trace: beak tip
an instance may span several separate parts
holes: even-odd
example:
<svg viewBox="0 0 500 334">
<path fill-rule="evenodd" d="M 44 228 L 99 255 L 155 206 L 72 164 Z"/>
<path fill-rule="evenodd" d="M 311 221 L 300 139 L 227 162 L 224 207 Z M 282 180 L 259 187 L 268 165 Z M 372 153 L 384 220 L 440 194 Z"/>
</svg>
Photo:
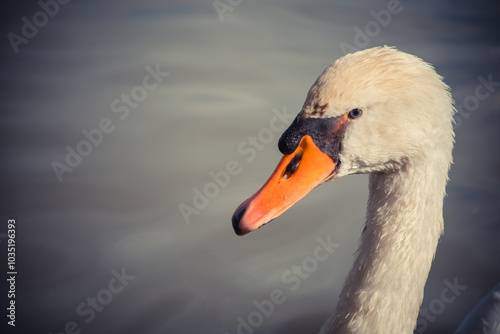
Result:
<svg viewBox="0 0 500 334">
<path fill-rule="evenodd" d="M 246 211 L 247 207 L 244 202 L 244 204 L 239 207 L 235 212 L 232 217 L 232 225 L 235 232 L 238 236 L 242 236 L 248 233 L 247 231 L 242 231 L 240 227 L 240 222 Z"/>
</svg>

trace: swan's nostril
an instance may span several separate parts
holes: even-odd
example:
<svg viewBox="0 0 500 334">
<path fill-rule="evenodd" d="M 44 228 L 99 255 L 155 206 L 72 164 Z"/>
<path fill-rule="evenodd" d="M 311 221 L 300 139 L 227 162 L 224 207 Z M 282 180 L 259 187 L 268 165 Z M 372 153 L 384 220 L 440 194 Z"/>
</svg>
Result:
<svg viewBox="0 0 500 334">
<path fill-rule="evenodd" d="M 302 152 L 298 152 L 295 157 L 292 158 L 292 159 L 287 166 L 284 173 L 282 177 L 283 179 L 287 179 L 292 176 L 292 175 L 297 169 L 299 165 L 302 158 Z"/>
<path fill-rule="evenodd" d="M 246 211 L 247 207 L 246 205 L 243 205 L 233 214 L 232 221 L 233 228 L 235 232 L 237 235 L 241 235 L 246 234 L 241 231 L 239 224 L 241 220 Z"/>
</svg>

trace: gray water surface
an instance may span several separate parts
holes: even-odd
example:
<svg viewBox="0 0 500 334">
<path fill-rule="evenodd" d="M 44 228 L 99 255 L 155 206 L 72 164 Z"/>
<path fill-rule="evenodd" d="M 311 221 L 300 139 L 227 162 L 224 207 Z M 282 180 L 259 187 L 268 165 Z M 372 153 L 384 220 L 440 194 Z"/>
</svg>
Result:
<svg viewBox="0 0 500 334">
<path fill-rule="evenodd" d="M 124 333 L 129 334 L 200 333 L 315 333 L 333 310 L 353 258 L 363 226 L 367 194 L 367 175 L 350 176 L 321 186 L 273 223 L 244 237 L 236 237 L 229 222 L 234 209 L 262 185 L 281 157 L 276 142 L 295 114 L 299 112 L 309 87 L 328 64 L 343 55 L 347 44 L 359 48 L 390 44 L 432 63 L 451 88 L 458 109 L 454 158 L 444 210 L 445 228 L 427 284 L 417 333 L 452 333 L 463 317 L 500 279 L 500 155 L 500 69 L 499 12 L 492 1 L 467 2 L 395 1 L 222 1 L 226 10 L 219 15 L 212 1 L 73 1 L 50 8 L 53 18 L 36 3 L 26 4 L 10 1 L 2 14 L 2 79 L 0 123 L 2 164 L 1 249 L 6 252 L 8 219 L 16 219 L 16 327 L 9 326 L 4 313 L 1 324 L 12 333 Z M 324 261 L 311 261 L 320 239 L 337 245 Z M 12 33 L 23 38 L 23 17 L 40 25 L 24 42 L 12 42 Z M 455 281 L 464 288 L 458 291 L 453 302 L 442 302 L 442 290 Z M 477 87 L 490 79 L 495 83 L 477 97 Z M 309 269 L 300 276 L 293 271 L 294 265 Z M 1 287 L 7 308 L 7 285 Z M 71 150 L 83 152 L 79 160 Z M 8 257 L 2 255 L 2 269 Z M 197 192 L 210 194 L 204 199 Z"/>
</svg>

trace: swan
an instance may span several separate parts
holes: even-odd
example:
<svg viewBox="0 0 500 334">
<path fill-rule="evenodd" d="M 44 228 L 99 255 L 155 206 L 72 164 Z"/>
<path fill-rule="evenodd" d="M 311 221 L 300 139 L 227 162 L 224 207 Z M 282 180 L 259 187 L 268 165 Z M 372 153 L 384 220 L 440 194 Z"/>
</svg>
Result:
<svg viewBox="0 0 500 334">
<path fill-rule="evenodd" d="M 466 317 L 459 326 L 455 332 L 455 334 L 468 334 L 472 333 L 483 334 L 500 334 L 500 283 L 498 283 L 474 308 Z"/>
<path fill-rule="evenodd" d="M 278 146 L 283 155 L 274 172 L 262 188 L 237 208 L 232 218 L 233 227 L 237 235 L 245 235 L 276 218 L 318 185 L 351 174 L 369 173 L 369 194 L 365 224 L 353 265 L 343 286 L 335 312 L 321 328 L 320 333 L 413 333 L 424 293 L 424 288 L 439 239 L 443 231 L 443 203 L 454 143 L 453 118 L 455 112 L 449 88 L 430 64 L 417 57 L 390 47 L 376 47 L 346 55 L 328 66 L 311 87 L 301 111 L 279 140 Z"/>
</svg>

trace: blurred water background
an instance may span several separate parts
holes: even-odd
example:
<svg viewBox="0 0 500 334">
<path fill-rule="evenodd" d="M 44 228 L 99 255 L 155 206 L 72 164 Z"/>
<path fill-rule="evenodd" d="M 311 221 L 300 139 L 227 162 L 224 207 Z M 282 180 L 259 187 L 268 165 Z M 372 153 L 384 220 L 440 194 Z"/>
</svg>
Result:
<svg viewBox="0 0 500 334">
<path fill-rule="evenodd" d="M 391 45 L 431 62 L 451 87 L 459 112 L 457 117 L 455 158 L 444 208 L 445 228 L 427 284 L 418 333 L 447 333 L 453 331 L 464 316 L 500 279 L 500 67 L 500 11 L 495 1 L 249 1 L 179 1 L 6 1 L 2 9 L 0 146 L 1 158 L 1 267 L 6 269 L 7 219 L 16 219 L 16 328 L 6 325 L 7 286 L 2 279 L 2 326 L 10 333 L 238 333 L 315 333 L 333 310 L 343 282 L 351 265 L 363 225 L 367 193 L 367 176 L 351 176 L 321 186 L 273 223 L 247 236 L 236 237 L 229 222 L 234 209 L 267 179 L 280 157 L 276 142 L 292 116 L 299 112 L 309 87 L 326 66 L 344 54 L 348 46 L 360 49 L 380 45 Z M 320 237 L 338 244 L 333 253 L 306 276 L 291 275 L 291 269 L 311 257 Z M 452 302 L 442 302 L 442 289 L 455 281 L 464 287 Z M 268 316 L 257 308 L 274 293 L 283 293 Z M 233 173 L 226 181 L 220 172 L 229 168 Z M 70 150 L 83 152 L 79 160 Z M 196 194 L 209 191 L 209 199 Z"/>
</svg>

